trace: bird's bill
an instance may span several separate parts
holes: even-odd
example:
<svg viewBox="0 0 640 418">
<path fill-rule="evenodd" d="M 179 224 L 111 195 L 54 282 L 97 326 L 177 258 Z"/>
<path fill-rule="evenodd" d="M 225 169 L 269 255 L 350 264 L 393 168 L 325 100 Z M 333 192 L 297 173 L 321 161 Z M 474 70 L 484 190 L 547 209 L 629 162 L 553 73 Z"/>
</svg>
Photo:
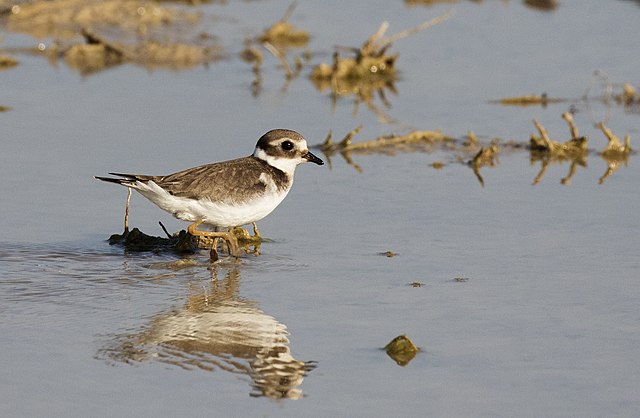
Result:
<svg viewBox="0 0 640 418">
<path fill-rule="evenodd" d="M 307 160 L 308 162 L 312 162 L 318 165 L 322 165 L 324 164 L 323 160 L 319 158 L 313 154 L 309 151 L 307 151 L 303 156 L 303 158 Z"/>
</svg>

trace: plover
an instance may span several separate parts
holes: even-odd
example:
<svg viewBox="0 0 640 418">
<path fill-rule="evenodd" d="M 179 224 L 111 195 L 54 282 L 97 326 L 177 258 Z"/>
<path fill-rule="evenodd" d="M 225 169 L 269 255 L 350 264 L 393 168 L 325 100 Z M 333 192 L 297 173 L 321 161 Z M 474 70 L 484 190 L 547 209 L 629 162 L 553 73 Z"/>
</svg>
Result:
<svg viewBox="0 0 640 418">
<path fill-rule="evenodd" d="M 230 228 L 255 222 L 262 219 L 273 211 L 285 198 L 292 186 L 295 168 L 301 163 L 310 162 L 320 165 L 325 164 L 322 160 L 310 152 L 303 136 L 293 130 L 275 129 L 264 134 L 258 141 L 252 155 L 232 160 L 199 166 L 163 176 L 114 173 L 108 173 L 120 178 L 95 176 L 100 180 L 118 184 L 134 189 L 159 207 L 181 220 L 192 222 L 187 229 L 191 235 L 226 239 L 229 246 L 229 251 L 232 256 L 238 257 L 238 245 L 236 237 L 229 232 L 201 230 L 197 227 L 203 224 L 219 228 Z"/>
</svg>

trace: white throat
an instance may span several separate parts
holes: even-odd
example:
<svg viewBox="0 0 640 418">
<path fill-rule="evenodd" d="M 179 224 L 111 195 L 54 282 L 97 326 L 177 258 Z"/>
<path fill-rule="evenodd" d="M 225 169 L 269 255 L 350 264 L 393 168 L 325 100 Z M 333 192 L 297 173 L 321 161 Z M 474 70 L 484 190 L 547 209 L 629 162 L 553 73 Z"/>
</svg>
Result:
<svg viewBox="0 0 640 418">
<path fill-rule="evenodd" d="M 266 162 L 270 165 L 286 173 L 292 178 L 294 174 L 295 169 L 303 160 L 298 158 L 292 159 L 290 158 L 276 157 L 269 155 L 263 150 L 257 147 L 254 152 L 253 156 L 258 158 Z"/>
</svg>

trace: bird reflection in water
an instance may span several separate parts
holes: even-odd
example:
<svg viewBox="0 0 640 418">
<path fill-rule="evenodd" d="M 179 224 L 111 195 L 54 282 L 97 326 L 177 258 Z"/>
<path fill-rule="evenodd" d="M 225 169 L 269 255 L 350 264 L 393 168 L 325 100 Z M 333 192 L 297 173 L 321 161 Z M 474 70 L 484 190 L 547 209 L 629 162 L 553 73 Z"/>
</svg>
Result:
<svg viewBox="0 0 640 418">
<path fill-rule="evenodd" d="M 256 302 L 242 299 L 239 295 L 240 274 L 237 268 L 231 269 L 223 280 L 217 280 L 217 265 L 212 271 L 213 280 L 190 295 L 184 307 L 154 316 L 144 331 L 120 338 L 116 347 L 102 349 L 99 356 L 126 363 L 154 360 L 173 365 L 189 370 L 198 369 L 213 371 L 217 369 L 248 375 L 251 379 L 252 390 L 250 396 L 257 397 L 264 396 L 276 399 L 297 399 L 303 396 L 300 386 L 306 374 L 316 366 L 316 362 L 305 362 L 297 360 L 290 353 L 287 327 L 262 311 Z"/>
</svg>

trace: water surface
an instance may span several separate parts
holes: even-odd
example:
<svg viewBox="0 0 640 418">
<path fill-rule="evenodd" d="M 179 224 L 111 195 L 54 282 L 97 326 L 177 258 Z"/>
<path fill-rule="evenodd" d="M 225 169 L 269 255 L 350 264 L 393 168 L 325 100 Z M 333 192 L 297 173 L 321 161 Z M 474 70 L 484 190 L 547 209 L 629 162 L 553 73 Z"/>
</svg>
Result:
<svg viewBox="0 0 640 418">
<path fill-rule="evenodd" d="M 600 185 L 608 163 L 597 155 L 607 141 L 593 123 L 603 120 L 621 138 L 630 133 L 634 149 L 638 146 L 638 113 L 618 105 L 580 99 L 600 69 L 618 86 L 625 81 L 638 86 L 635 24 L 640 14 L 637 2 L 562 1 L 555 11 L 539 11 L 516 1 L 476 2 L 408 7 L 402 2 L 353 3 L 300 1 L 290 21 L 311 34 L 312 64 L 330 61 L 334 45 L 358 46 L 387 19 L 393 34 L 454 8 L 456 15 L 446 22 L 395 44 L 401 76 L 395 90 L 372 102 L 393 122 L 381 123 L 380 114 L 346 96 L 333 107 L 328 92 L 318 92 L 308 80 L 309 67 L 287 85 L 277 59 L 265 54 L 262 93 L 251 95 L 252 67 L 238 58 L 245 36 L 254 36 L 283 15 L 287 1 L 239 2 L 198 6 L 208 30 L 217 36 L 227 55 L 222 61 L 184 71 L 152 70 L 128 64 L 85 77 L 61 63 L 53 66 L 40 56 L 18 55 L 19 67 L 0 73 L 3 89 L 0 103 L 13 109 L 0 115 L 4 129 L 0 159 L 0 333 L 0 416 L 193 416 L 200 415 L 285 416 L 634 416 L 639 409 L 640 289 L 637 282 L 640 224 L 636 215 L 640 177 L 635 153 Z M 470 157 L 454 151 L 351 155 L 360 171 L 335 154 L 330 167 L 300 166 L 292 192 L 278 210 L 258 224 L 270 241 L 261 246 L 261 255 L 209 265 L 206 251 L 192 256 L 129 252 L 105 242 L 109 234 L 121 232 L 126 190 L 95 181 L 92 176 L 118 170 L 162 174 L 203 163 L 248 155 L 262 132 L 275 127 L 297 129 L 313 143 L 322 142 L 330 129 L 338 139 L 360 124 L 364 127 L 354 142 L 414 129 L 440 129 L 460 142 L 470 129 L 485 143 L 496 137 L 527 144 L 536 117 L 558 141 L 570 138 L 561 113 L 570 110 L 590 146 L 586 167 L 579 166 L 570 184 L 560 184 L 570 164 L 552 164 L 536 186 L 530 185 L 540 169 L 526 150 L 501 153 L 495 166 L 481 168 L 484 187 L 465 163 Z M 158 220 L 174 232 L 186 226 L 134 194 L 129 222 L 150 234 L 162 235 Z M 422 350 L 407 366 L 398 366 L 381 348 L 399 334 L 407 334 Z M 567 101 L 545 107 L 507 107 L 488 103 L 492 99 L 544 92 Z M 30 46 L 41 40 L 3 31 L 3 47 Z M 596 84 L 591 95 L 601 95 L 603 86 Z M 443 161 L 440 171 L 430 164 Z"/>
</svg>

